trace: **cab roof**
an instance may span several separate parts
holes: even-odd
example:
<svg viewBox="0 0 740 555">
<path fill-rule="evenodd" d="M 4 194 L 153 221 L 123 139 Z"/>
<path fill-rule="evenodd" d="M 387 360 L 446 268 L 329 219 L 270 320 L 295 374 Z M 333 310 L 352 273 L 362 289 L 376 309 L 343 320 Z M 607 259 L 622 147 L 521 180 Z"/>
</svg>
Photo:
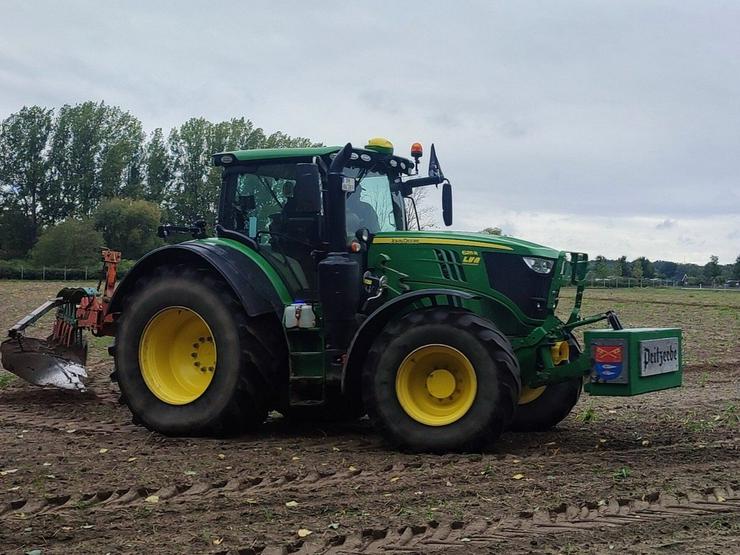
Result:
<svg viewBox="0 0 740 555">
<path fill-rule="evenodd" d="M 268 159 L 305 157 L 322 156 L 337 152 L 343 147 L 339 146 L 323 146 L 321 147 L 291 148 L 279 148 L 259 149 L 241 150 L 225 152 L 214 154 L 214 159 L 220 159 L 221 155 L 229 154 L 239 161 L 256 161 Z"/>
<path fill-rule="evenodd" d="M 255 149 L 230 151 L 217 153 L 213 155 L 213 163 L 217 166 L 224 166 L 229 165 L 234 162 L 255 162 L 264 160 L 285 159 L 325 156 L 337 153 L 343 147 L 339 146 L 322 146 L 320 147 Z M 409 159 L 393 155 L 392 158 L 398 161 L 399 165 L 403 166 L 403 172 L 409 172 L 414 167 L 414 163 Z M 353 151 L 361 155 L 365 153 L 372 157 L 383 156 L 388 156 L 377 151 L 368 149 L 358 148 L 353 148 Z M 228 155 L 233 156 L 233 160 L 227 161 L 222 158 Z"/>
</svg>

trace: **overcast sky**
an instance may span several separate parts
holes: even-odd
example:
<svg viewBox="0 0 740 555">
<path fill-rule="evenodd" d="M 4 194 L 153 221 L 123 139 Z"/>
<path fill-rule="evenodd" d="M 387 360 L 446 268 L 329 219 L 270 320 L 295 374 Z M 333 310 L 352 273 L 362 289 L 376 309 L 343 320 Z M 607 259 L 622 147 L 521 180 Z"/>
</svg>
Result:
<svg viewBox="0 0 740 555">
<path fill-rule="evenodd" d="M 730 264 L 740 252 L 740 2 L 553 1 L 463 2 L 307 2 L 1 1 L 0 11 L 0 118 L 32 103 L 52 107 L 94 99 L 121 106 L 141 118 L 147 130 L 172 127 L 196 115 L 215 121 L 243 115 L 268 131 L 280 130 L 330 144 L 362 144 L 371 136 L 387 136 L 404 155 L 412 142 L 435 143 L 441 163 L 455 190 L 455 229 L 475 230 L 500 225 L 505 233 L 557 247 L 598 254 L 705 263 L 711 253 Z M 429 202 L 439 204 L 435 190 Z"/>
</svg>

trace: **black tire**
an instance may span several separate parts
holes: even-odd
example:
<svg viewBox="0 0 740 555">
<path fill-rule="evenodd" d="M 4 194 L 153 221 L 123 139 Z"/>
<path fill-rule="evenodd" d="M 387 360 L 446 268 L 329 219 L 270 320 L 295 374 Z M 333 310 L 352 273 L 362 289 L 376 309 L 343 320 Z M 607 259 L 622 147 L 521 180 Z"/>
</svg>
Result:
<svg viewBox="0 0 740 555">
<path fill-rule="evenodd" d="M 226 284 L 206 271 L 179 266 L 168 270 L 161 270 L 139 280 L 124 304 L 124 309 L 118 322 L 115 355 L 116 375 L 123 399 L 133 414 L 135 422 L 161 434 L 177 436 L 217 436 L 234 435 L 263 422 L 276 397 L 275 387 L 285 352 L 270 352 L 271 348 L 279 350 L 280 337 L 272 337 L 276 329 L 267 323 L 248 318 Z M 143 378 L 139 363 L 139 345 L 142 334 L 149 321 L 162 310 L 174 306 L 183 306 L 197 313 L 211 329 L 218 351 L 218 357 L 212 380 L 202 395 L 188 404 L 176 405 L 166 403 L 152 393 Z M 276 377 L 272 383 L 265 379 L 265 375 Z"/>
<path fill-rule="evenodd" d="M 495 441 L 510 422 L 520 391 L 519 366 L 508 339 L 489 322 L 465 310 L 447 307 L 438 307 L 411 312 L 387 325 L 371 347 L 362 374 L 364 404 L 373 423 L 389 442 L 402 449 L 414 451 L 444 452 L 477 450 L 486 443 Z M 461 418 L 449 424 L 441 426 L 426 425 L 409 416 L 398 400 L 395 384 L 397 372 L 401 364 L 410 353 L 419 347 L 432 344 L 440 344 L 452 347 L 465 355 L 473 366 L 477 382 L 477 392 L 471 406 Z"/>
<path fill-rule="evenodd" d="M 579 377 L 562 382 L 547 385 L 540 396 L 528 403 L 517 406 L 510 429 L 517 432 L 533 432 L 546 431 L 554 427 L 568 416 L 580 398 L 582 387 L 583 379 Z M 581 350 L 573 337 L 570 341 L 571 355 L 571 360 L 580 355 Z"/>
</svg>

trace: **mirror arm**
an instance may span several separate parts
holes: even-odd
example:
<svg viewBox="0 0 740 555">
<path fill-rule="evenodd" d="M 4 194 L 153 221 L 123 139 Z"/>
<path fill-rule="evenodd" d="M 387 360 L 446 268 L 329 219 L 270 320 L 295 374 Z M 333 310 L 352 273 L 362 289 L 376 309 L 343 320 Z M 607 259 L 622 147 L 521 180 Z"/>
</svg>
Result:
<svg viewBox="0 0 740 555">
<path fill-rule="evenodd" d="M 421 231 L 420 223 L 419 218 L 417 207 L 414 199 L 413 196 L 409 196 L 405 198 L 407 198 L 410 200 L 414 211 L 414 215 L 417 227 L 418 230 Z"/>
<path fill-rule="evenodd" d="M 436 176 L 431 176 L 429 177 L 417 178 L 408 180 L 403 183 L 404 186 L 410 188 L 410 189 L 423 186 L 438 185 L 444 182 L 446 180 L 442 177 Z"/>
</svg>

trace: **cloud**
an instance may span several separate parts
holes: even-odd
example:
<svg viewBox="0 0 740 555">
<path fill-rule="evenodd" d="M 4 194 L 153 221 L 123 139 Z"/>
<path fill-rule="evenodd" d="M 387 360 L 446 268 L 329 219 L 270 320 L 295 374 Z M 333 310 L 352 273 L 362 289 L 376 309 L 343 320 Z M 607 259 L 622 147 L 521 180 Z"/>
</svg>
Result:
<svg viewBox="0 0 740 555">
<path fill-rule="evenodd" d="M 667 219 L 666 219 L 661 222 L 655 225 L 655 229 L 661 230 L 665 230 L 673 228 L 678 224 L 675 220 Z"/>
<path fill-rule="evenodd" d="M 172 127 L 195 115 L 217 120 L 244 115 L 269 131 L 278 129 L 331 144 L 358 143 L 377 135 L 390 137 L 402 154 L 413 141 L 435 142 L 443 168 L 455 186 L 457 220 L 473 229 L 510 222 L 518 236 L 548 240 L 560 233 L 605 255 L 612 244 L 629 256 L 706 258 L 710 252 L 737 250 L 724 239 L 738 227 L 723 223 L 723 231 L 702 236 L 704 254 L 692 245 L 645 240 L 659 231 L 708 229 L 702 222 L 740 222 L 740 124 L 740 5 L 729 3 L 572 2 L 564 4 L 533 2 L 397 2 L 378 0 L 371 6 L 335 1 L 316 6 L 289 1 L 250 6 L 247 14 L 241 2 L 223 2 L 217 10 L 196 1 L 103 3 L 91 0 L 26 2 L 9 0 L 3 3 L 3 33 L 0 39 L 0 118 L 32 103 L 53 106 L 98 98 L 123 107 L 141 118 L 147 129 Z M 541 219 L 557 226 L 542 234 Z"/>
</svg>

